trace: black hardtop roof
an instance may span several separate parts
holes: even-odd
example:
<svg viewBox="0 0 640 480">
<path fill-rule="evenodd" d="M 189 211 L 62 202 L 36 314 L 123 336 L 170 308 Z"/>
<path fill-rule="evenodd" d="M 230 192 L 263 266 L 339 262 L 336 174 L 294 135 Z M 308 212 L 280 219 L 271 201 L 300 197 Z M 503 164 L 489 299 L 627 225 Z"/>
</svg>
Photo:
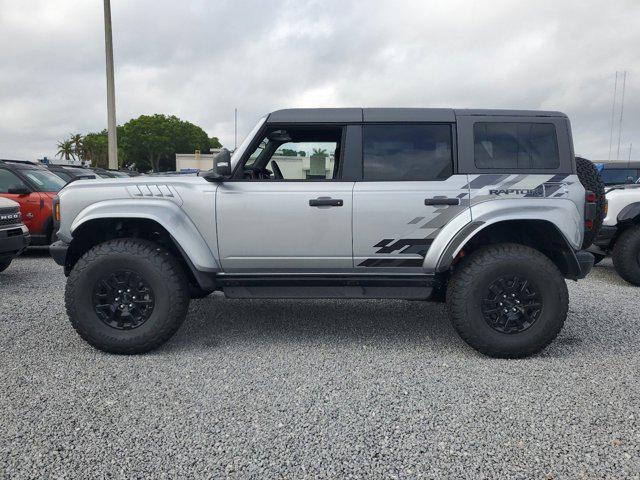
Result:
<svg viewBox="0 0 640 480">
<path fill-rule="evenodd" d="M 35 162 L 24 160 L 0 159 L 0 165 L 9 166 L 18 169 L 40 169 L 45 168 L 40 164 Z"/>
<path fill-rule="evenodd" d="M 560 117 L 567 118 L 562 112 L 530 110 L 467 109 L 439 108 L 299 108 L 274 111 L 268 115 L 267 122 L 272 123 L 334 123 L 369 122 L 454 122 L 457 116 L 491 116 Z"/>
</svg>

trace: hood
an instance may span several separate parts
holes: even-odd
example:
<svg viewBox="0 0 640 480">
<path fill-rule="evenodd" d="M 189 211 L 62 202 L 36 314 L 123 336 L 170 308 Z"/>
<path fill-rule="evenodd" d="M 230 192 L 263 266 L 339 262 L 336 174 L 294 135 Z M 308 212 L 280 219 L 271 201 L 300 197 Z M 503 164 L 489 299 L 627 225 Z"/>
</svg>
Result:
<svg viewBox="0 0 640 480">
<path fill-rule="evenodd" d="M 0 196 L 0 208 L 18 207 L 19 205 L 18 203 L 6 198 L 4 198 Z"/>
</svg>

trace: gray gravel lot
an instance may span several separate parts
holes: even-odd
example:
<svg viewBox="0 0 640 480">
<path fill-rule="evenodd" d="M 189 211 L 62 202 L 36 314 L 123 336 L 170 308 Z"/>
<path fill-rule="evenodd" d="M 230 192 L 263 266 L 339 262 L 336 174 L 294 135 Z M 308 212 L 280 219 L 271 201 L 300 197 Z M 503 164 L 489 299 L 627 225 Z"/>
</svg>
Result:
<svg viewBox="0 0 640 480">
<path fill-rule="evenodd" d="M 43 250 L 28 253 L 0 275 L 0 477 L 15 478 L 186 478 L 535 478 L 640 478 L 640 289 L 625 284 L 615 273 L 608 259 L 585 281 L 570 284 L 571 303 L 568 321 L 560 337 L 540 356 L 523 360 L 507 361 L 484 358 L 467 347 L 449 326 L 443 305 L 403 301 L 238 301 L 215 295 L 193 302 L 185 325 L 164 348 L 143 356 L 127 357 L 104 354 L 86 345 L 71 328 L 63 307 L 64 275 Z"/>
</svg>

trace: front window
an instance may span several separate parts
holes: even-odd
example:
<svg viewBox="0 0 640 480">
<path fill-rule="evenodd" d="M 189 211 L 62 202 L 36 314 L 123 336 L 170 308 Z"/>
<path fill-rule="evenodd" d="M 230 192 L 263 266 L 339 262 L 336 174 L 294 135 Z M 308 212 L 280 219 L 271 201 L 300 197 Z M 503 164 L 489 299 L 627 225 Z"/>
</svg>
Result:
<svg viewBox="0 0 640 480">
<path fill-rule="evenodd" d="M 57 192 L 66 185 L 66 181 L 47 170 L 38 170 L 34 169 L 32 170 L 24 170 L 23 173 L 36 188 L 38 191 L 45 192 Z"/>
<path fill-rule="evenodd" d="M 337 179 L 342 133 L 342 127 L 293 127 L 275 127 L 270 129 L 251 153 L 243 166 L 243 178 L 257 180 L 292 180 L 296 181 Z"/>
<path fill-rule="evenodd" d="M 247 135 L 238 148 L 235 149 L 231 158 L 231 162 L 232 168 L 234 168 L 254 138 L 260 130 L 266 121 L 266 116 L 260 119 L 248 135 Z"/>
</svg>

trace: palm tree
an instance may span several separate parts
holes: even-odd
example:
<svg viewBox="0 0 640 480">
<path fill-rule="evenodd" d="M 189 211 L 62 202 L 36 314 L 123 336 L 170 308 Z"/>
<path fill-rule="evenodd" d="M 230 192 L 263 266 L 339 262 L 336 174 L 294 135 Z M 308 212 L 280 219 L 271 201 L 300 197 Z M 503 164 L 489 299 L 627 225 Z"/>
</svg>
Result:
<svg viewBox="0 0 640 480">
<path fill-rule="evenodd" d="M 72 144 L 74 153 L 79 159 L 83 160 L 85 157 L 85 151 L 83 143 L 84 137 L 80 134 L 72 134 L 69 140 Z"/>
<path fill-rule="evenodd" d="M 58 142 L 58 151 L 55 155 L 68 160 L 71 158 L 75 158 L 74 155 L 74 148 L 73 144 L 71 140 L 67 140 Z"/>
<path fill-rule="evenodd" d="M 328 155 L 326 149 L 313 149 L 313 153 L 312 156 L 321 157 L 327 157 Z"/>
</svg>

